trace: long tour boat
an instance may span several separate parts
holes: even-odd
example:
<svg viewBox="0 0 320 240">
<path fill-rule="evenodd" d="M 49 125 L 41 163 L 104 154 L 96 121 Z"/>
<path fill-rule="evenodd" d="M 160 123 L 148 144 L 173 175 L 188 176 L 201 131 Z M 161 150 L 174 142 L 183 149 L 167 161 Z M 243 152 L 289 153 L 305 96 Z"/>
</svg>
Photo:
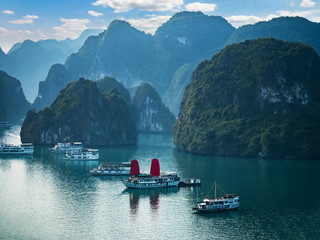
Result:
<svg viewBox="0 0 320 240">
<path fill-rule="evenodd" d="M 217 197 L 216 195 L 217 189 L 217 185 L 215 181 L 215 194 L 214 198 L 209 198 L 205 197 L 203 201 L 203 202 L 198 203 L 196 207 L 192 209 L 198 212 L 216 212 L 232 210 L 238 209 L 240 205 L 240 200 L 238 195 L 233 194 L 229 194 L 223 193 L 225 194 L 221 197 Z M 223 191 L 220 187 L 219 188 Z"/>
<path fill-rule="evenodd" d="M 15 145 L 9 144 L 0 143 L 0 154 L 3 155 L 32 155 L 34 152 L 34 146 L 31 144 L 33 143 L 24 143 L 19 145 Z"/>
<path fill-rule="evenodd" d="M 77 160 L 79 161 L 84 160 L 88 161 L 93 160 L 98 160 L 99 158 L 99 150 L 97 149 L 84 149 L 80 151 L 73 151 L 66 153 L 66 159 L 69 160 Z"/>
<path fill-rule="evenodd" d="M 160 174 L 160 167 L 159 162 L 157 159 L 153 159 L 152 162 L 151 167 L 150 174 L 140 174 L 140 172 L 139 165 L 137 160 L 132 160 L 131 165 L 130 177 L 126 180 L 123 180 L 123 184 L 128 188 L 138 188 L 140 189 L 153 188 L 178 187 L 179 183 L 180 183 L 180 179 L 177 174 L 177 173 L 172 172 L 170 173 Z"/>
<path fill-rule="evenodd" d="M 90 171 L 93 176 L 117 176 L 130 175 L 131 165 L 131 163 L 129 162 L 122 162 L 120 163 L 101 163 L 98 167 L 91 170 Z"/>
<path fill-rule="evenodd" d="M 66 153 L 70 152 L 81 151 L 83 150 L 83 146 L 81 142 L 75 142 L 71 143 L 57 143 L 54 147 L 50 149 L 50 152 L 55 153 Z"/>
</svg>

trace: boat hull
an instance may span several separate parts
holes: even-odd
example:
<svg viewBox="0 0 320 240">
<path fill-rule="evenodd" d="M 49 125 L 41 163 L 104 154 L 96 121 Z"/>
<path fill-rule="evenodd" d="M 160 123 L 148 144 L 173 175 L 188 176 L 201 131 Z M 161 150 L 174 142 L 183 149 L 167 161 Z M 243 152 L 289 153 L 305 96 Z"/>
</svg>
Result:
<svg viewBox="0 0 320 240">
<path fill-rule="evenodd" d="M 197 207 L 192 210 L 196 210 L 198 212 L 218 212 L 229 211 L 236 210 L 240 207 L 238 205 L 237 207 L 225 208 L 208 209 L 199 208 Z"/>
<path fill-rule="evenodd" d="M 130 172 L 123 172 L 125 173 L 117 172 L 110 172 L 105 171 L 101 172 L 91 172 L 92 176 L 126 176 L 130 175 Z"/>
<path fill-rule="evenodd" d="M 131 182 L 126 181 L 122 181 L 124 185 L 128 188 L 142 189 L 159 188 L 174 187 L 178 187 L 180 181 L 165 182 L 159 183 L 143 183 L 143 184 Z"/>
<path fill-rule="evenodd" d="M 98 161 L 99 159 L 99 157 L 95 158 L 71 158 L 65 157 L 67 158 L 63 158 L 68 161 Z"/>
<path fill-rule="evenodd" d="M 33 155 L 34 152 L 33 151 L 23 152 L 1 152 L 0 150 L 0 155 Z"/>
<path fill-rule="evenodd" d="M 34 148 L 32 144 L 26 143 L 24 144 L 18 145 L 4 144 L 0 144 L 0 155 L 32 155 L 34 152 Z"/>
</svg>

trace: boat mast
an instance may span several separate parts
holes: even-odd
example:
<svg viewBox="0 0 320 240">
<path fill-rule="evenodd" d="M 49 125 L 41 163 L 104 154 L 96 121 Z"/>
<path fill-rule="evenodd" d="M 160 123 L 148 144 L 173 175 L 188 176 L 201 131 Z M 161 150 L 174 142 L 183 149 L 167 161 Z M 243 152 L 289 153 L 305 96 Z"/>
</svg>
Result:
<svg viewBox="0 0 320 240">
<path fill-rule="evenodd" d="M 215 181 L 215 199 L 216 197 L 216 179 Z"/>
</svg>

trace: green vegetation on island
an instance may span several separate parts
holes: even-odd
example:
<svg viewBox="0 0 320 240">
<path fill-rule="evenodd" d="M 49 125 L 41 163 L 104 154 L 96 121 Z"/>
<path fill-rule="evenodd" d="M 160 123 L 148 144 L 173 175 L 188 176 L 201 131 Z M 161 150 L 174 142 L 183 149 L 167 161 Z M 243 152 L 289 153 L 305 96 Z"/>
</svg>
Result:
<svg viewBox="0 0 320 240">
<path fill-rule="evenodd" d="M 50 108 L 46 108 L 37 113 L 33 110 L 29 111 L 21 129 L 21 142 L 32 142 L 35 144 L 52 144 L 60 142 L 80 141 L 87 145 L 118 145 L 135 144 L 137 140 L 136 125 L 132 118 L 128 103 L 114 90 L 102 94 L 98 88 L 97 83 L 89 80 L 81 79 L 71 83 L 64 89 L 60 93 Z"/>
<path fill-rule="evenodd" d="M 116 78 L 106 76 L 102 79 L 97 81 L 97 85 L 101 92 L 104 93 L 109 91 L 112 89 L 116 89 L 118 92 L 127 102 L 129 104 L 131 103 L 131 99 L 129 91 L 119 82 L 115 79 Z"/>
<path fill-rule="evenodd" d="M 229 156 L 257 157 L 259 152 L 265 157 L 318 158 L 320 146 L 320 60 L 318 55 L 311 47 L 298 43 L 291 43 L 273 39 L 261 39 L 257 40 L 249 40 L 239 44 L 230 45 L 217 54 L 209 61 L 203 61 L 194 71 L 191 83 L 186 88 L 180 108 L 179 116 L 173 128 L 174 141 L 178 149 L 196 153 Z"/>
</svg>

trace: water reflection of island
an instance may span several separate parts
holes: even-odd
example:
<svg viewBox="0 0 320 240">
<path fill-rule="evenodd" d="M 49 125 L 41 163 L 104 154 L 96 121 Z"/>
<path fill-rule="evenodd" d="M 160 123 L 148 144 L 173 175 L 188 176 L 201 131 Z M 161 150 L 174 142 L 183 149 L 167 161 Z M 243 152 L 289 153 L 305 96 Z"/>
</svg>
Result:
<svg viewBox="0 0 320 240">
<path fill-rule="evenodd" d="M 139 206 L 139 199 L 141 198 L 145 198 L 149 197 L 150 199 L 150 208 L 155 212 L 157 211 L 159 206 L 160 200 L 160 196 L 166 196 L 177 193 L 180 189 L 176 187 L 171 187 L 173 188 L 167 188 L 147 189 L 126 189 L 121 193 L 125 194 L 129 194 L 130 206 L 131 212 L 132 214 L 136 214 L 138 210 Z"/>
</svg>

